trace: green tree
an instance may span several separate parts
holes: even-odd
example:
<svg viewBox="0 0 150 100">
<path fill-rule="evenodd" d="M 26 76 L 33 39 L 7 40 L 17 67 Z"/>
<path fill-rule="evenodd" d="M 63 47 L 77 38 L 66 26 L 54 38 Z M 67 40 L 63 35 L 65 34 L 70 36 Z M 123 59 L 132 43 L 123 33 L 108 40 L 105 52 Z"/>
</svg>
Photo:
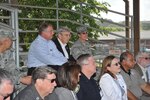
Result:
<svg viewBox="0 0 150 100">
<path fill-rule="evenodd" d="M 96 16 L 97 18 L 101 18 L 101 16 L 100 12 L 106 12 L 107 14 L 107 6 L 109 6 L 110 5 L 106 2 L 101 3 L 96 0 L 58 0 L 58 7 L 56 0 L 14 0 L 18 3 L 16 5 L 12 5 L 18 7 L 21 11 L 21 13 L 19 13 L 19 28 L 23 30 L 24 30 L 24 32 L 20 32 L 19 36 L 20 38 L 20 42 L 23 43 L 29 43 L 33 41 L 37 35 L 35 32 L 31 32 L 28 30 L 37 31 L 39 24 L 44 21 L 51 23 L 53 26 L 54 24 L 54 28 L 57 29 L 57 19 L 56 21 L 57 12 L 58 10 L 58 20 L 59 26 L 66 26 L 70 28 L 75 34 L 76 32 L 76 27 L 83 25 L 87 25 L 89 34 L 89 37 L 92 38 L 97 39 L 100 34 L 107 34 L 107 32 L 111 30 L 111 28 L 107 28 L 99 25 L 95 22 L 100 19 L 94 19 L 90 16 Z M 78 35 L 73 35 L 72 40 L 72 41 L 76 40 L 77 36 Z M 28 49 L 28 44 L 25 47 L 27 51 Z M 59 8 L 57 11 L 56 8 L 59 7 Z M 81 15 L 82 12 L 82 17 Z M 6 0 L 2 0 L 4 1 Z"/>
</svg>

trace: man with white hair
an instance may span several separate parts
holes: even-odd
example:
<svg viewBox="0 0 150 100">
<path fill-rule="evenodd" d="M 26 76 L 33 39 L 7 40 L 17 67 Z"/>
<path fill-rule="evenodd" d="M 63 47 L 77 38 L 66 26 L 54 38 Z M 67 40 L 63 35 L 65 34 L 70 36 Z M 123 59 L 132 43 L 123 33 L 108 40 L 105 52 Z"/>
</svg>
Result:
<svg viewBox="0 0 150 100">
<path fill-rule="evenodd" d="M 55 44 L 57 48 L 63 55 L 65 57 L 70 61 L 75 61 L 70 53 L 70 48 L 68 43 L 71 37 L 71 30 L 67 27 L 60 27 L 57 32 L 57 37 L 52 39 Z"/>
<path fill-rule="evenodd" d="M 12 75 L 7 71 L 0 68 L 0 100 L 10 100 L 10 96 L 12 93 L 14 89 L 14 85 Z"/>
<path fill-rule="evenodd" d="M 148 53 L 144 52 L 139 52 L 136 56 L 136 63 L 134 68 L 139 74 L 144 81 L 145 79 L 145 82 L 148 82 L 149 78 L 148 80 L 148 75 L 147 68 L 150 63 L 150 55 Z"/>
<path fill-rule="evenodd" d="M 80 88 L 78 92 L 77 93 L 78 100 L 101 100 L 100 91 L 100 90 L 96 82 L 93 78 L 92 75 L 93 77 L 93 75 L 96 71 L 96 64 L 93 56 L 89 54 L 83 54 L 79 56 L 77 60 L 77 62 L 81 67 L 81 74 L 79 82 Z"/>
</svg>

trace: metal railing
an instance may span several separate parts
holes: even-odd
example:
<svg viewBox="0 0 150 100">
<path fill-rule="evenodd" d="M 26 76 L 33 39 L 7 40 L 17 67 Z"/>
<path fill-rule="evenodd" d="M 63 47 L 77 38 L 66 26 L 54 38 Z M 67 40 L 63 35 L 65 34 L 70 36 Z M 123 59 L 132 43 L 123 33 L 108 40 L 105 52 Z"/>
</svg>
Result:
<svg viewBox="0 0 150 100">
<path fill-rule="evenodd" d="M 86 3 L 75 1 L 77 0 L 72 0 L 72 1 L 77 3 L 80 4 L 81 7 L 80 12 L 74 11 L 76 10 L 72 10 L 65 8 L 59 8 L 59 0 L 56 0 L 56 8 L 50 7 L 35 6 L 29 5 L 20 5 L 16 4 L 2 3 L 0 5 L 0 9 L 6 10 L 10 12 L 11 12 L 10 16 L 0 16 L 0 19 L 6 19 L 10 20 L 9 26 L 10 25 L 15 31 L 13 33 L 16 39 L 14 42 L 15 42 L 14 47 L 16 48 L 15 51 L 15 56 L 17 67 L 19 67 L 19 61 L 20 63 L 19 54 L 20 56 L 19 49 L 19 45 L 24 45 L 24 43 L 19 43 L 19 34 L 22 33 L 29 33 L 27 32 L 35 33 L 38 31 L 36 30 L 28 30 L 20 29 L 18 23 L 19 25 L 19 20 L 34 21 L 53 21 L 57 23 L 57 28 L 59 28 L 60 24 L 60 22 L 67 22 L 72 23 L 76 25 L 80 25 L 85 26 L 84 22 L 83 17 L 87 17 L 93 19 L 98 20 L 112 24 L 114 24 L 125 28 L 129 28 L 131 31 L 131 37 L 130 39 L 133 40 L 133 16 L 123 14 L 123 13 L 118 12 L 110 10 L 107 9 L 107 12 L 110 12 L 124 16 L 129 16 L 127 17 L 131 18 L 131 24 L 130 26 L 126 26 L 123 24 L 116 23 L 99 17 L 95 17 L 94 15 L 88 15 L 83 13 L 82 11 L 82 7 L 83 5 L 86 6 L 96 7 L 98 9 L 105 9 L 100 7 L 91 5 Z M 29 8 L 39 9 L 56 10 L 56 18 L 32 18 L 22 17 L 18 16 L 18 11 L 19 13 L 23 13 L 22 11 L 18 10 L 20 8 L 20 7 Z M 61 19 L 59 16 L 59 12 L 62 12 L 60 11 L 65 11 L 69 13 L 72 13 L 80 15 L 80 22 L 74 21 L 75 20 L 65 19 Z M 112 32 L 104 31 L 114 36 L 122 38 L 124 40 L 130 40 L 127 38 L 120 35 L 118 35 Z M 89 29 L 96 30 L 100 32 L 102 32 L 105 30 L 98 29 L 92 26 L 88 26 L 86 25 Z M 131 46 L 132 48 L 133 46 L 133 41 Z M 17 7 L 18 9 L 14 8 L 13 7 Z M 75 33 L 77 32 L 72 32 Z M 14 6 L 12 7 L 10 6 Z M 99 41 L 98 39 L 97 41 Z M 24 54 L 26 54 L 25 52 Z"/>
<path fill-rule="evenodd" d="M 3 27 L 5 30 L 6 31 L 10 30 L 8 31 L 11 32 L 13 35 L 13 50 L 14 48 L 13 56 L 14 60 L 15 59 L 17 67 L 19 67 L 19 35 L 17 34 L 19 34 L 18 19 L 18 14 L 19 10 L 15 8 L 8 6 L 0 4 L 0 9 L 2 9 L 10 12 L 10 16 L 8 16 L 9 20 L 9 25 L 2 23 L 0 24 L 2 28 Z"/>
</svg>

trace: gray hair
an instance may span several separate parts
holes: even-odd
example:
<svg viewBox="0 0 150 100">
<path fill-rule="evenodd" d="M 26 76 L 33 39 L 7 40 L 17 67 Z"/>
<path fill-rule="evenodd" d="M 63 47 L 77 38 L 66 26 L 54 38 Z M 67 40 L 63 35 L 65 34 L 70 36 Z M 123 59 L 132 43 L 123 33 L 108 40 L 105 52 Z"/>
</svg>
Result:
<svg viewBox="0 0 150 100">
<path fill-rule="evenodd" d="M 63 32 L 71 32 L 71 31 L 66 25 L 65 27 L 61 27 L 57 30 L 57 34 L 59 34 Z"/>
<path fill-rule="evenodd" d="M 1 68 L 0 69 L 0 86 L 2 84 L 4 80 L 10 81 L 10 84 L 14 85 L 13 78 L 11 74 L 12 73 L 10 73 L 7 71 Z"/>
<path fill-rule="evenodd" d="M 80 55 L 77 59 L 77 63 L 82 67 L 84 65 L 88 64 L 88 58 L 93 56 L 89 54 L 84 54 Z"/>
<path fill-rule="evenodd" d="M 144 55 L 145 54 L 150 55 L 148 53 L 144 52 L 138 52 L 135 58 L 136 58 L 136 61 L 138 61 L 140 57 L 143 57 Z"/>
<path fill-rule="evenodd" d="M 53 68 L 46 66 L 41 66 L 37 68 L 33 71 L 32 76 L 32 83 L 35 83 L 37 79 L 45 79 L 46 78 L 48 74 L 54 74 L 52 73 L 56 74 L 56 70 L 53 69 Z"/>
</svg>

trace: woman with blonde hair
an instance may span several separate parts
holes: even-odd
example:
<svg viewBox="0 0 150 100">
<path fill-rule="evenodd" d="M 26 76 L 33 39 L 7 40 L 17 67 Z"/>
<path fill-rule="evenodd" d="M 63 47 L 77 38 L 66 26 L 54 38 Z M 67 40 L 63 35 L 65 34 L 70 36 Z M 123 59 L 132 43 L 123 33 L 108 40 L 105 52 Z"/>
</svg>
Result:
<svg viewBox="0 0 150 100">
<path fill-rule="evenodd" d="M 115 56 L 111 55 L 109 56 L 108 56 L 103 60 L 101 74 L 100 82 L 99 83 L 101 90 L 100 95 L 101 93 L 102 99 L 103 100 L 127 100 L 127 90 L 126 85 L 123 79 L 123 78 L 119 72 L 121 71 L 119 61 Z"/>
</svg>

